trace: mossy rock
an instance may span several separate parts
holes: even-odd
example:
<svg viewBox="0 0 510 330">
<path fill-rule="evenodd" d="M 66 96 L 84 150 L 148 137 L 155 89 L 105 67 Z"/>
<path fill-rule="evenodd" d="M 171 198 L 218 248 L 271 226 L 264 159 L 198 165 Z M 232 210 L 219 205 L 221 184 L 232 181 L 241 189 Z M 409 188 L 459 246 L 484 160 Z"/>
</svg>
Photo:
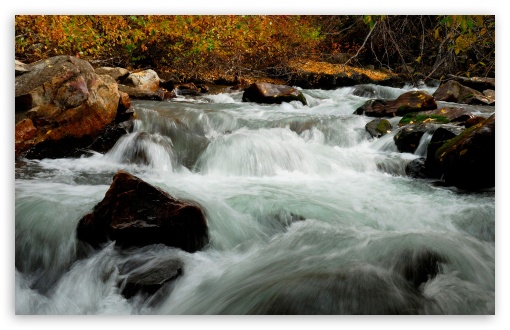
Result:
<svg viewBox="0 0 510 330">
<path fill-rule="evenodd" d="M 449 118 L 445 116 L 429 114 L 425 114 L 414 112 L 404 115 L 403 118 L 399 121 L 398 126 L 403 126 L 409 124 L 415 124 L 425 122 L 430 122 L 442 124 L 450 123 L 450 119 Z"/>
<path fill-rule="evenodd" d="M 436 151 L 435 156 L 436 160 L 440 166 L 445 183 L 462 189 L 471 190 L 477 190 L 495 187 L 495 115 L 493 115 L 484 122 L 476 125 L 467 129 L 456 137 L 447 141 Z"/>
<path fill-rule="evenodd" d="M 392 130 L 392 126 L 390 122 L 388 120 L 384 119 L 375 119 L 370 122 L 366 124 L 365 128 L 369 134 L 373 137 L 380 137 L 386 134 Z"/>
</svg>

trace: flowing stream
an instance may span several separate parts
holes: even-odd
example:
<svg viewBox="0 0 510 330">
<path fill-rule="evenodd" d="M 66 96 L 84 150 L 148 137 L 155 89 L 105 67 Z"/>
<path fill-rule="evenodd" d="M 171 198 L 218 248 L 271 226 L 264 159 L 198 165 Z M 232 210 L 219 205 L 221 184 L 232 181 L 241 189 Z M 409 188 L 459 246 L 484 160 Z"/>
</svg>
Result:
<svg viewBox="0 0 510 330">
<path fill-rule="evenodd" d="M 332 90 L 303 90 L 309 106 L 297 102 L 269 105 L 241 102 L 242 93 L 222 93 L 194 98 L 180 98 L 169 101 L 133 101 L 136 117 L 133 132 L 124 135 L 106 155 L 92 152 L 79 158 L 16 161 L 15 201 L 15 310 L 17 314 L 432 314 L 495 314 L 495 192 L 468 193 L 434 184 L 431 180 L 413 179 L 405 176 L 405 164 L 425 154 L 430 134 L 425 135 L 416 154 L 399 153 L 393 142 L 393 133 L 374 140 L 365 130 L 365 124 L 374 119 L 352 113 L 369 98 L 353 95 L 354 88 Z M 191 253 L 161 245 L 119 250 L 112 241 L 96 251 L 76 239 L 76 228 L 79 220 L 103 199 L 115 173 L 122 168 L 177 198 L 191 200 L 202 206 L 209 226 L 210 244 L 202 251 Z M 176 258 L 183 262 L 183 273 L 154 298 L 139 294 L 127 299 L 119 292 L 122 265 L 135 260 L 152 265 Z M 406 276 L 431 258 L 437 261 L 438 272 L 413 285 Z M 371 85 L 371 97 L 395 98 L 411 88 L 400 89 Z"/>
</svg>

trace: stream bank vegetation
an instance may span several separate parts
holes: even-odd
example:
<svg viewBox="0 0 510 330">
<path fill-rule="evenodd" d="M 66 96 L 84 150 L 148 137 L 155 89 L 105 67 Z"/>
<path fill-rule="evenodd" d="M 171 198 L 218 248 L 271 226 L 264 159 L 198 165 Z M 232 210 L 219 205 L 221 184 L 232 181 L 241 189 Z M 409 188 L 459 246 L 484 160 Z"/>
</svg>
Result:
<svg viewBox="0 0 510 330">
<path fill-rule="evenodd" d="M 447 75 L 495 77 L 495 16 L 485 15 L 398 15 L 394 16 L 350 15 L 332 16 L 286 15 L 157 15 L 112 15 L 108 16 L 88 15 L 17 15 L 15 19 L 15 56 L 17 60 L 28 63 L 58 55 L 72 55 L 85 59 L 95 66 L 118 66 L 133 70 L 150 68 L 185 81 L 194 79 L 213 80 L 241 77 L 288 79 L 291 73 L 300 70 L 329 73 L 344 72 L 348 75 L 354 72 L 365 74 L 373 79 L 383 79 L 392 74 L 399 74 L 410 81 L 443 78 Z"/>
</svg>

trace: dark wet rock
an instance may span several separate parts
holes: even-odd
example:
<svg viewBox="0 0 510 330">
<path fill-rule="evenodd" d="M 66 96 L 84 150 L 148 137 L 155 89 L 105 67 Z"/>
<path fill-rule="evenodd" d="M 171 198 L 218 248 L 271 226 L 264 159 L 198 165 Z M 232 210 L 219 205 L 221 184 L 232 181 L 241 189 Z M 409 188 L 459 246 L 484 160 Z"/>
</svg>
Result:
<svg viewBox="0 0 510 330">
<path fill-rule="evenodd" d="M 439 162 L 438 161 L 435 156 L 438 149 L 447 141 L 455 137 L 464 131 L 464 128 L 454 125 L 441 125 L 436 129 L 432 135 L 431 139 L 427 148 L 427 153 L 425 163 L 426 170 L 422 172 L 426 174 L 428 178 L 440 178 L 442 174 Z"/>
<path fill-rule="evenodd" d="M 437 276 L 442 270 L 442 265 L 448 263 L 447 258 L 436 252 L 431 250 L 420 250 L 416 251 L 406 250 L 398 255 L 396 263 L 394 267 L 394 271 L 402 276 L 414 287 L 418 289 L 422 284 L 427 282 Z"/>
<path fill-rule="evenodd" d="M 119 171 L 114 177 L 113 181 L 103 200 L 95 206 L 92 212 L 84 216 L 79 222 L 77 229 L 77 235 L 79 239 L 96 247 L 110 240 L 116 241 L 116 245 L 121 247 L 142 246 L 159 243 L 182 249 L 189 252 L 194 252 L 203 248 L 209 242 L 206 220 L 200 207 L 189 202 L 177 200 L 165 192 L 124 171 Z"/>
<path fill-rule="evenodd" d="M 130 73 L 128 77 L 122 80 L 122 84 L 131 87 L 135 88 L 139 90 L 150 92 L 154 92 L 158 91 L 160 79 L 157 73 L 153 70 L 149 69 L 150 70 L 145 70 L 137 72 Z"/>
<path fill-rule="evenodd" d="M 479 116 L 475 116 L 467 120 L 464 124 L 465 128 L 469 128 L 476 125 L 484 122 L 487 118 Z"/>
<path fill-rule="evenodd" d="M 438 87 L 438 89 L 434 92 L 433 96 L 437 101 L 454 102 L 456 103 L 493 105 L 494 103 L 490 99 L 480 92 L 474 89 L 465 86 L 454 80 L 451 80 Z"/>
<path fill-rule="evenodd" d="M 100 67 L 95 69 L 96 74 L 101 75 L 107 75 L 111 77 L 117 82 L 119 82 L 128 77 L 130 73 L 127 69 L 118 67 Z"/>
<path fill-rule="evenodd" d="M 107 126 L 103 134 L 102 134 L 92 142 L 93 143 L 86 148 L 87 149 L 95 151 L 102 153 L 105 153 L 111 150 L 118 140 L 124 135 L 132 131 L 133 127 L 133 121 L 129 120 L 124 122 L 118 123 L 113 123 Z"/>
<path fill-rule="evenodd" d="M 120 98 L 119 99 L 119 103 L 115 120 L 118 123 L 132 119 L 134 112 L 131 108 L 131 102 L 130 98 L 128 94 L 121 91 L 119 91 Z"/>
<path fill-rule="evenodd" d="M 366 124 L 365 128 L 369 134 L 373 137 L 377 137 L 377 138 L 387 134 L 388 133 L 392 130 L 392 126 L 390 122 L 388 120 L 384 119 L 375 119 L 370 122 Z"/>
<path fill-rule="evenodd" d="M 394 136 L 394 140 L 395 144 L 400 152 L 414 153 L 419 144 L 420 140 L 425 133 L 433 131 L 437 126 L 432 124 L 423 123 L 416 125 L 409 125 L 404 127 Z"/>
<path fill-rule="evenodd" d="M 198 89 L 200 93 L 205 94 L 203 93 L 208 93 L 209 91 L 209 87 L 207 85 L 203 84 L 197 84 L 196 86 Z"/>
<path fill-rule="evenodd" d="M 461 124 L 473 117 L 472 113 L 468 111 L 463 108 L 453 107 L 444 107 L 440 109 L 419 112 L 415 112 L 404 115 L 400 121 L 399 126 L 410 124 L 415 124 L 424 122 L 427 123 L 432 123 L 443 124 L 453 122 Z"/>
<path fill-rule="evenodd" d="M 405 171 L 407 176 L 414 178 L 426 179 L 432 177 L 432 173 L 430 173 L 425 164 L 425 158 L 418 158 L 409 162 L 406 166 L 406 167 Z"/>
<path fill-rule="evenodd" d="M 469 87 L 478 91 L 482 92 L 487 89 L 495 90 L 495 78 L 485 77 L 471 77 L 471 78 L 459 76 L 451 75 L 450 74 L 446 76 L 448 79 L 456 81 L 465 86 Z"/>
<path fill-rule="evenodd" d="M 145 257 L 131 258 L 124 263 L 120 268 L 119 277 L 120 281 L 119 285 L 122 295 L 128 299 L 136 295 L 151 296 L 158 294 L 168 293 L 168 285 L 183 273 L 184 262 L 179 258 L 174 256 L 153 256 Z"/>
<path fill-rule="evenodd" d="M 403 116 L 408 113 L 436 109 L 437 105 L 433 97 L 425 91 L 411 91 L 403 94 L 394 100 L 383 100 L 379 99 L 375 100 L 369 100 L 363 105 L 357 109 L 355 113 L 373 117 L 386 117 Z"/>
<path fill-rule="evenodd" d="M 491 188 L 495 186 L 495 114 L 494 114 L 484 122 L 471 127 L 467 129 L 454 138 L 446 142 L 442 147 L 437 150 L 435 156 L 439 163 L 445 183 L 467 190 L 477 190 L 487 188 Z"/>
<path fill-rule="evenodd" d="M 307 105 L 306 99 L 302 93 L 296 89 L 289 86 L 283 85 L 276 85 L 268 83 L 254 83 L 247 88 L 244 92 L 242 98 L 243 102 L 252 102 L 272 104 L 279 104 L 283 102 L 300 101 L 302 104 Z"/>
<path fill-rule="evenodd" d="M 201 89 L 197 87 L 194 83 L 188 83 L 184 84 L 180 84 L 176 85 L 174 90 L 175 90 L 177 95 L 188 96 L 197 96 L 201 95 Z"/>
<path fill-rule="evenodd" d="M 24 119 L 30 119 L 31 125 L 26 121 L 16 126 L 16 131 L 26 131 L 28 125 L 36 129 L 35 135 L 30 128 L 31 134 L 17 133 L 15 144 L 16 156 L 23 156 L 36 158 L 53 157 L 64 157 L 74 153 L 76 148 L 82 148 L 90 144 L 115 118 L 119 102 L 119 95 L 116 82 L 110 77 L 97 75 L 89 63 L 71 56 L 58 56 L 39 61 L 28 65 L 30 71 L 15 78 L 15 101 L 17 118 Z"/>
</svg>

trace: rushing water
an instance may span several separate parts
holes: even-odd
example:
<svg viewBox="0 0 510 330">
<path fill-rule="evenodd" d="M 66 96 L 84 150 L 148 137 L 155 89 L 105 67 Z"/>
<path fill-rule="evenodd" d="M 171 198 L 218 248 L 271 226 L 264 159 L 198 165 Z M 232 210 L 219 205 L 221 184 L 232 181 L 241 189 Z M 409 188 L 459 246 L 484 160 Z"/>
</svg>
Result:
<svg viewBox="0 0 510 330">
<path fill-rule="evenodd" d="M 351 114 L 368 98 L 353 95 L 353 88 L 343 88 L 332 91 L 304 90 L 308 106 L 295 102 L 278 105 L 264 105 L 241 102 L 241 93 L 224 93 L 196 98 L 182 98 L 168 102 L 133 101 L 137 118 L 132 132 L 126 135 L 106 154 L 93 153 L 76 159 L 19 160 L 16 164 L 15 249 L 16 314 L 406 314 L 495 314 L 495 192 L 468 193 L 436 185 L 431 181 L 405 177 L 405 165 L 424 154 L 431 134 L 425 134 L 415 154 L 398 153 L 393 141 L 393 133 L 378 139 L 371 139 L 364 127 L 371 118 Z M 158 245 L 121 251 L 112 242 L 95 251 L 76 239 L 77 222 L 102 199 L 116 172 L 121 168 L 179 198 L 198 202 L 206 214 L 211 242 L 205 250 L 191 254 L 174 248 Z M 183 262 L 183 274 L 155 298 L 139 294 L 127 300 L 121 293 L 122 266 L 131 261 L 146 263 L 146 267 L 177 258 Z M 412 270 L 427 256 L 437 256 L 439 274 L 414 286 L 404 277 L 405 269 Z M 395 98 L 408 89 L 371 86 L 371 97 Z"/>
</svg>

